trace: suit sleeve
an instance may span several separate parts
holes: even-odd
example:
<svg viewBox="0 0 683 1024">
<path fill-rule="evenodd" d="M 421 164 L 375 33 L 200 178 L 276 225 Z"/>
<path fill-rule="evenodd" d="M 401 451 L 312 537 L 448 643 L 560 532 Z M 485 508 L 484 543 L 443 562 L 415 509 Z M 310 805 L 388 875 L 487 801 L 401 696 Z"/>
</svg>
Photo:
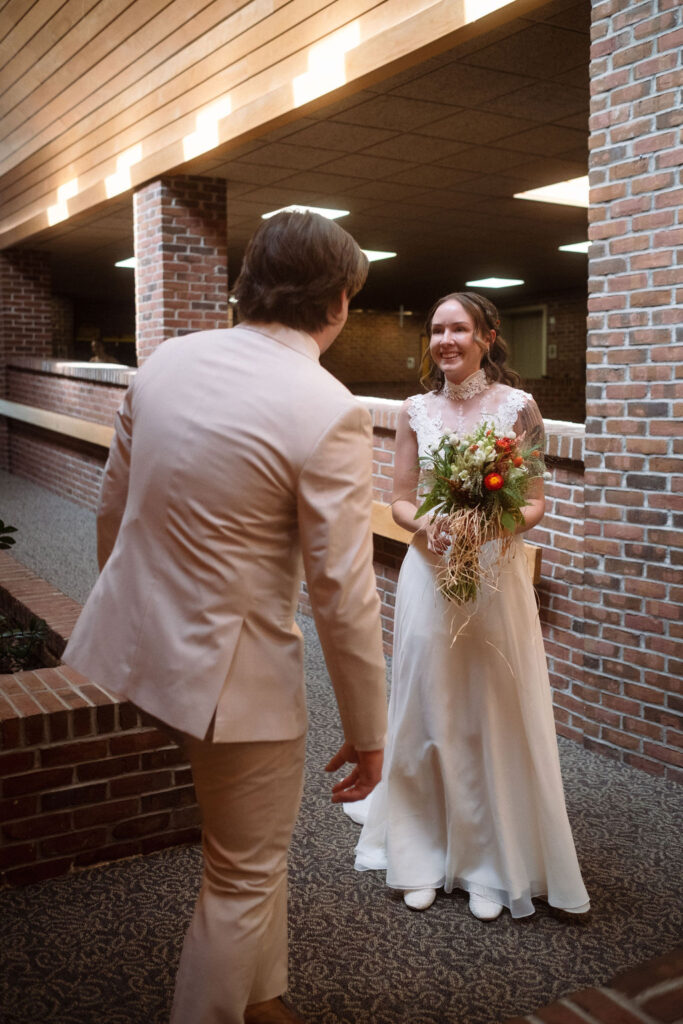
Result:
<svg viewBox="0 0 683 1024">
<path fill-rule="evenodd" d="M 116 541 L 126 504 L 128 492 L 132 435 L 132 411 L 133 383 L 127 390 L 124 400 L 116 415 L 114 437 L 111 444 L 102 482 L 97 512 L 97 551 L 99 567 L 101 571 L 109 557 Z"/>
<path fill-rule="evenodd" d="M 298 497 L 299 530 L 307 584 L 319 636 L 334 689 L 346 740 L 362 750 L 378 749 L 384 745 L 386 730 L 386 679 L 381 637 L 380 604 L 372 562 L 373 554 L 371 524 L 371 422 L 368 413 L 360 405 L 348 409 L 331 425 L 306 462 L 299 480 Z"/>
</svg>

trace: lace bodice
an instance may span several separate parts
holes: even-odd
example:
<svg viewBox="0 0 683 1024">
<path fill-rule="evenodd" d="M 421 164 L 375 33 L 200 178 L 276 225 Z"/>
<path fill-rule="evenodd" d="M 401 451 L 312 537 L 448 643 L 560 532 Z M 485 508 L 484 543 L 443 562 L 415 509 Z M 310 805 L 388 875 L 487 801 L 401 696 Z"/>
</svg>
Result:
<svg viewBox="0 0 683 1024">
<path fill-rule="evenodd" d="M 496 430 L 506 434 L 514 429 L 517 434 L 532 427 L 542 429 L 542 421 L 532 396 L 524 391 L 504 385 L 494 384 L 475 397 L 464 402 L 450 402 L 448 409 L 448 422 L 444 423 L 442 412 L 433 393 L 413 395 L 409 400 L 409 421 L 417 437 L 419 457 L 425 456 L 430 448 L 436 445 L 445 432 L 450 432 L 462 436 L 470 432 L 483 421 L 493 424 Z M 527 406 L 530 415 L 526 417 L 520 416 Z M 529 420 L 529 423 L 520 423 L 520 418 Z"/>
</svg>

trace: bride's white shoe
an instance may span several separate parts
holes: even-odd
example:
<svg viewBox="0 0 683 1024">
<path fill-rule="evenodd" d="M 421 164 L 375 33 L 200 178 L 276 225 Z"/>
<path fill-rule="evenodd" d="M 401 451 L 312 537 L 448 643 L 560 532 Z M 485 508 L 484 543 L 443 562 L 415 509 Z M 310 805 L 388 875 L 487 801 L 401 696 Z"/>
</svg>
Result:
<svg viewBox="0 0 683 1024">
<path fill-rule="evenodd" d="M 436 895 L 436 890 L 432 888 L 422 888 L 424 889 L 408 890 L 404 890 L 404 901 L 407 906 L 415 910 L 425 910 L 434 902 Z"/>
<path fill-rule="evenodd" d="M 471 893 L 469 900 L 469 909 L 472 914 L 480 920 L 485 921 L 493 920 L 499 916 L 503 909 L 502 905 L 494 901 L 490 900 L 475 893 Z"/>
</svg>

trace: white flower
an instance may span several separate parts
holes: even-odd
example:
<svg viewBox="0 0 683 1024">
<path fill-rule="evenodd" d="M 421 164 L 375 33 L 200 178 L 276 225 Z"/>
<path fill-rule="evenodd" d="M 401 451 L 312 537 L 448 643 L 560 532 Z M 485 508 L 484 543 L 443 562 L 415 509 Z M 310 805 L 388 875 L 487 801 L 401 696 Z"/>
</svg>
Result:
<svg viewBox="0 0 683 1024">
<path fill-rule="evenodd" d="M 548 480 L 552 479 L 552 475 L 549 471 L 545 471 L 543 475 L 544 480 Z"/>
</svg>

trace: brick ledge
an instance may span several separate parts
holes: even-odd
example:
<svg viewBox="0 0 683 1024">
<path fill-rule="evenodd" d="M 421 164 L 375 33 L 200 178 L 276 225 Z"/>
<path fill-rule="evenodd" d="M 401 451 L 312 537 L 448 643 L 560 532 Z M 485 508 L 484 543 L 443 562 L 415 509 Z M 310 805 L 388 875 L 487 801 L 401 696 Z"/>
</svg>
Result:
<svg viewBox="0 0 683 1024">
<path fill-rule="evenodd" d="M 92 364 L 88 362 L 45 357 L 19 356 L 11 355 L 7 365 L 11 368 L 58 376 L 63 376 L 87 380 L 98 383 L 127 387 L 137 372 L 136 368 L 114 363 L 110 364 Z"/>
<path fill-rule="evenodd" d="M 0 885 L 22 885 L 61 875 L 101 862 L 152 852 L 170 846 L 200 841 L 199 817 L 190 770 L 183 753 L 154 722 L 127 701 L 123 702 L 67 665 L 0 676 Z M 6 553 L 0 550 L 0 606 L 9 604 L 16 597 L 25 616 L 38 613 L 47 621 L 57 651 L 61 654 L 80 611 L 80 606 Z"/>
<path fill-rule="evenodd" d="M 566 996 L 554 1003 L 523 1017 L 508 1019 L 504 1024 L 661 1024 L 679 1024 L 683 1019 L 683 947 L 678 947 L 669 953 L 655 958 L 615 976 L 608 985 L 584 989 Z"/>
</svg>

